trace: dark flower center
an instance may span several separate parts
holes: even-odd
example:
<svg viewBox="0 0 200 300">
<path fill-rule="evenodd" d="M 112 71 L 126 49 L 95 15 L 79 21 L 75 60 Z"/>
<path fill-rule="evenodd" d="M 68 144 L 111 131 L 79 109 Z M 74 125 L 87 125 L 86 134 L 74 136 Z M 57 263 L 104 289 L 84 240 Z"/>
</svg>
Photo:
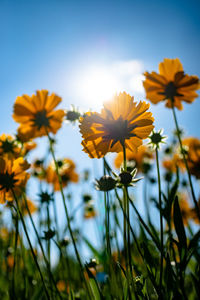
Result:
<svg viewBox="0 0 200 300">
<path fill-rule="evenodd" d="M 43 126 L 45 127 L 49 127 L 49 121 L 50 117 L 47 117 L 47 113 L 46 110 L 44 110 L 37 112 L 35 115 L 35 117 L 33 121 L 34 121 L 34 125 L 38 127 L 39 129 Z"/>
<path fill-rule="evenodd" d="M 165 89 L 165 94 L 167 99 L 173 99 L 177 94 L 177 90 L 173 82 L 169 82 Z"/>
<path fill-rule="evenodd" d="M 70 181 L 70 179 L 69 175 L 65 174 L 61 176 L 62 181 L 65 183 Z"/>
<path fill-rule="evenodd" d="M 125 171 L 119 174 L 120 180 L 120 182 L 125 185 L 127 185 L 131 183 L 133 177 L 130 172 L 126 171 Z"/>
<path fill-rule="evenodd" d="M 75 111 L 68 111 L 66 114 L 66 119 L 69 121 L 73 121 L 71 122 L 78 120 L 80 116 L 80 113 Z"/>
<path fill-rule="evenodd" d="M 7 172 L 5 173 L 1 173 L 0 176 L 0 190 L 5 189 L 6 189 L 7 193 L 10 189 L 14 188 L 15 184 L 18 180 L 14 179 L 15 173 L 8 174 L 10 173 Z"/>
<path fill-rule="evenodd" d="M 64 161 L 58 160 L 57 163 L 58 167 L 62 167 L 64 163 L 62 162 Z"/>
<path fill-rule="evenodd" d="M 151 139 L 152 143 L 157 145 L 158 144 L 162 141 L 162 137 L 160 133 L 156 133 L 154 132 L 151 137 Z"/>
<path fill-rule="evenodd" d="M 52 194 L 50 194 L 47 192 L 42 192 L 39 194 L 40 200 L 42 203 L 48 203 L 53 200 Z"/>
<path fill-rule="evenodd" d="M 117 120 L 111 120 L 113 121 L 106 123 L 108 124 L 104 124 L 104 129 L 108 134 L 103 136 L 103 139 L 107 141 L 112 139 L 113 141 L 111 145 L 112 148 L 116 142 L 117 144 L 118 140 L 123 146 L 125 139 L 130 139 L 128 138 L 132 137 L 136 135 L 131 131 L 136 127 L 134 125 L 130 126 L 128 126 L 128 121 L 126 120 L 122 120 L 124 119 L 120 116 Z"/>
<path fill-rule="evenodd" d="M 13 150 L 14 146 L 13 142 L 11 142 L 7 140 L 3 141 L 2 142 L 2 146 L 1 146 L 3 150 L 4 153 L 14 153 L 14 148 Z"/>
</svg>

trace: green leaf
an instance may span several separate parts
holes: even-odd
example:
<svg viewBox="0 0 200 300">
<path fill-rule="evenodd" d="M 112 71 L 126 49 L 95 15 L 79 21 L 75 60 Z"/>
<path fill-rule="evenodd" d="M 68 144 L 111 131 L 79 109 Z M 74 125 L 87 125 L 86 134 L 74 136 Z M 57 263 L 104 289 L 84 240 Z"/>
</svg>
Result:
<svg viewBox="0 0 200 300">
<path fill-rule="evenodd" d="M 174 214 L 173 214 L 175 229 L 178 237 L 180 248 L 183 249 L 187 250 L 187 243 L 185 231 L 184 227 L 181 213 L 178 200 L 178 196 L 175 197 L 174 206 Z"/>
<path fill-rule="evenodd" d="M 200 240 L 200 229 L 193 237 L 190 241 L 188 248 L 189 249 L 196 249 L 197 246 Z"/>
<path fill-rule="evenodd" d="M 39 286 L 39 288 L 37 285 L 37 288 L 35 292 L 31 298 L 31 300 L 34 300 L 43 299 L 43 297 L 44 293 L 43 295 L 44 290 L 43 286 Z"/>
<path fill-rule="evenodd" d="M 103 295 L 102 295 L 99 287 L 95 277 L 94 276 L 87 266 L 87 264 L 85 267 L 88 275 L 89 277 L 89 282 L 93 295 L 95 300 L 101 300 L 103 297 Z"/>
</svg>

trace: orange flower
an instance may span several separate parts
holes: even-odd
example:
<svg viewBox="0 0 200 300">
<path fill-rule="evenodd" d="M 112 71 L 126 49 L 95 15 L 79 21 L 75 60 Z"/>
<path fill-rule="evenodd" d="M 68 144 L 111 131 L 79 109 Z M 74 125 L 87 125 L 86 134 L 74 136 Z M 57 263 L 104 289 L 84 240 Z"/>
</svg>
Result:
<svg viewBox="0 0 200 300">
<path fill-rule="evenodd" d="M 7 263 L 8 267 L 12 269 L 14 265 L 14 256 L 11 254 L 7 256 Z"/>
<path fill-rule="evenodd" d="M 146 91 L 146 96 L 152 103 L 156 104 L 161 101 L 167 100 L 166 106 L 170 108 L 172 107 L 172 100 L 174 106 L 180 110 L 184 109 L 183 108 L 181 101 L 184 101 L 191 104 L 198 95 L 196 91 L 199 87 L 199 78 L 196 76 L 190 76 L 184 73 L 182 65 L 178 58 L 174 59 L 169 59 L 165 58 L 164 61 L 159 64 L 159 74 L 155 72 L 150 73 L 146 71 L 144 74 L 146 79 L 143 83 L 144 87 Z"/>
<path fill-rule="evenodd" d="M 6 155 L 11 158 L 16 158 L 20 156 L 21 148 L 20 144 L 17 141 L 13 136 L 6 134 L 2 134 L 0 137 L 0 156 Z"/>
<path fill-rule="evenodd" d="M 67 285 L 64 280 L 59 280 L 56 285 L 58 289 L 60 292 L 64 292 L 66 290 L 67 286 Z"/>
<path fill-rule="evenodd" d="M 149 147 L 145 146 L 147 145 L 143 145 L 139 147 L 138 146 L 137 152 L 135 152 L 127 151 L 126 156 L 128 162 L 134 163 L 134 168 L 136 167 L 139 173 L 143 171 L 143 165 L 145 161 L 145 159 L 151 159 L 153 158 L 153 154 Z M 114 162 L 116 168 L 120 168 L 123 162 L 123 153 L 121 152 L 117 154 L 117 155 Z"/>
<path fill-rule="evenodd" d="M 165 159 L 163 160 L 162 164 L 165 169 L 169 172 L 172 173 L 176 173 L 177 169 L 178 166 L 182 172 L 183 171 L 184 171 L 182 163 L 180 163 L 181 159 L 181 158 L 180 154 L 174 153 L 174 154 L 171 158 Z"/>
<path fill-rule="evenodd" d="M 196 208 L 192 208 L 190 214 L 191 212 L 191 217 L 193 221 L 197 224 L 200 224 L 200 222 L 197 212 Z M 199 197 L 198 204 L 198 208 L 200 212 L 200 199 Z"/>
<path fill-rule="evenodd" d="M 26 199 L 27 203 L 27 205 L 31 214 L 32 214 L 37 211 L 37 208 L 33 201 L 29 200 L 31 199 Z M 24 202 L 25 200 L 21 203 L 20 202 L 21 211 L 24 216 L 28 214 L 28 211 Z"/>
<path fill-rule="evenodd" d="M 88 203 L 84 208 L 84 218 L 87 219 L 93 218 L 97 216 L 97 213 L 93 204 L 92 203 Z"/>
<path fill-rule="evenodd" d="M 15 195 L 20 195 L 26 184 L 26 183 L 30 176 L 29 174 L 25 172 L 29 167 L 30 166 L 22 157 L 15 159 L 9 159 L 5 157 L 0 157 L 0 203 L 4 203 L 7 201 L 11 201 L 14 199 L 13 195 L 12 190 L 17 194 Z"/>
<path fill-rule="evenodd" d="M 200 140 L 197 138 L 191 137 L 190 137 L 183 139 L 182 142 L 184 148 L 186 152 L 186 157 L 189 169 L 191 174 L 195 176 L 196 178 L 200 179 Z M 184 168 L 185 166 L 183 161 L 182 159 L 182 164 Z"/>
<path fill-rule="evenodd" d="M 104 107 L 101 111 L 101 113 L 93 112 L 86 113 L 85 116 L 80 118 L 80 129 L 83 139 L 82 143 L 83 149 L 88 154 L 90 158 L 99 158 L 105 156 L 109 152 L 116 152 L 118 153 L 123 151 L 123 145 L 131 151 L 136 152 L 136 149 L 142 144 L 142 140 L 147 138 L 154 127 L 153 124 L 154 119 L 151 112 L 147 112 L 150 105 L 145 102 L 136 103 L 131 96 L 124 92 L 117 95 L 115 95 L 111 101 L 104 103 Z"/>
<path fill-rule="evenodd" d="M 36 95 L 29 96 L 25 95 L 18 97 L 17 98 L 14 105 L 14 112 L 13 117 L 16 122 L 20 123 L 18 130 L 18 134 L 22 140 L 27 141 L 32 138 L 39 137 L 47 135 L 47 131 L 55 134 L 61 126 L 63 118 L 65 113 L 62 109 L 54 110 L 57 105 L 61 102 L 61 98 L 53 93 L 49 96 L 47 90 L 36 91 Z"/>
<path fill-rule="evenodd" d="M 36 159 L 32 164 L 32 174 L 33 176 L 38 178 L 40 180 L 45 180 L 46 178 L 46 170 L 44 166 L 44 161 L 39 159 Z"/>
<path fill-rule="evenodd" d="M 65 158 L 66 159 L 58 160 L 59 175 L 60 174 L 62 181 L 62 186 L 65 187 L 67 186 L 69 182 L 74 182 L 74 183 L 78 182 L 79 176 L 78 178 L 78 174 L 75 171 L 75 167 L 76 167 L 73 161 L 69 159 Z M 55 192 L 60 190 L 60 186 L 58 176 L 57 177 L 55 166 L 53 161 L 47 168 L 46 173 L 46 178 L 47 182 L 53 184 Z"/>
<path fill-rule="evenodd" d="M 23 155 L 27 155 L 29 152 L 37 147 L 37 144 L 36 143 L 32 141 L 27 141 L 29 142 L 25 142 L 23 145 Z"/>
</svg>

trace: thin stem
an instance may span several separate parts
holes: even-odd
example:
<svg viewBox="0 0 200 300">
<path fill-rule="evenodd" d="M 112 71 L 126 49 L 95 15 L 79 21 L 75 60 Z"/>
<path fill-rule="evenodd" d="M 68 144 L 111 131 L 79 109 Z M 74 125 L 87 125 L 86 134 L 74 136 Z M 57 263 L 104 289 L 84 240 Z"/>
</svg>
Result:
<svg viewBox="0 0 200 300">
<path fill-rule="evenodd" d="M 17 247 L 19 232 L 19 227 L 18 216 L 16 213 L 15 220 L 15 229 L 16 227 L 15 233 L 15 237 L 14 252 L 14 261 L 13 270 L 12 285 L 12 289 L 13 297 L 16 297 L 15 292 L 15 269 L 17 262 Z"/>
<path fill-rule="evenodd" d="M 104 199 L 105 215 L 105 221 L 106 237 L 106 245 L 107 253 L 110 261 L 111 254 L 110 239 L 109 227 L 110 225 L 109 222 L 110 224 L 109 215 L 109 203 L 108 192 L 104 192 Z M 103 158 L 103 171 L 104 177 L 106 174 L 106 167 L 105 158 Z"/>
<path fill-rule="evenodd" d="M 49 206 L 47 202 L 47 208 L 46 206 L 47 210 L 47 221 L 48 231 L 50 231 L 50 219 Z M 50 239 L 47 239 L 47 250 L 48 256 L 49 264 L 51 267 L 50 254 Z"/>
<path fill-rule="evenodd" d="M 183 159 L 185 164 L 188 176 L 189 182 L 190 187 L 192 196 L 195 206 L 196 212 L 197 210 L 197 214 L 199 218 L 200 221 L 200 212 L 194 191 L 194 190 L 193 186 L 190 172 L 187 161 L 185 154 L 185 152 L 183 148 L 182 142 L 180 134 L 180 130 L 179 128 L 177 119 L 175 111 L 174 105 L 172 105 L 172 110 L 175 123 L 177 134 L 181 150 L 181 154 L 183 155 Z M 172 102 L 173 104 L 173 101 Z"/>
<path fill-rule="evenodd" d="M 20 216 L 21 221 L 23 226 L 24 231 L 30 247 L 32 255 L 34 259 L 35 263 L 40 275 L 44 288 L 47 299 L 50 300 L 50 297 L 44 281 L 44 279 L 39 265 L 35 254 L 29 237 L 24 220 L 21 212 L 19 206 L 18 200 L 13 189 L 12 190 L 13 196 L 15 200 L 17 206 L 17 210 Z"/>
<path fill-rule="evenodd" d="M 57 211 L 55 198 L 53 199 L 53 203 L 54 217 L 56 229 L 56 233 L 57 241 L 59 241 L 59 228 L 58 224 Z"/>
<path fill-rule="evenodd" d="M 59 298 L 62 299 L 60 295 L 60 291 L 59 293 L 55 280 L 51 271 L 50 264 L 47 258 L 46 257 L 44 249 L 38 232 L 37 230 L 34 222 L 29 208 L 27 202 L 27 200 L 24 194 L 24 200 L 26 208 L 27 211 L 32 225 L 35 232 L 36 236 L 38 240 L 39 245 L 43 255 L 45 263 L 46 263 L 47 269 L 49 273 L 49 277 L 51 278 L 58 295 L 59 295 Z"/>
<path fill-rule="evenodd" d="M 163 224 L 162 207 L 161 190 L 161 182 L 160 175 L 159 162 L 159 158 L 158 149 L 156 146 L 156 164 L 157 168 L 158 184 L 159 203 L 160 216 L 160 220 L 161 242 L 161 248 L 160 250 L 161 254 L 160 271 L 160 281 L 159 283 L 160 287 L 160 291 L 162 295 L 162 285 L 163 267 Z"/>
<path fill-rule="evenodd" d="M 60 189 L 61 194 L 63 202 L 65 212 L 67 220 L 67 223 L 70 234 L 75 252 L 77 260 L 79 264 L 81 272 L 81 276 L 85 284 L 89 298 L 91 299 L 91 295 L 90 292 L 86 279 L 84 275 L 84 270 L 81 261 L 80 257 L 76 244 L 71 226 L 70 219 L 68 211 L 65 200 L 64 192 L 63 190 L 62 181 L 61 177 L 59 173 L 59 169 L 57 161 L 55 157 L 54 151 L 49 133 L 47 130 L 47 134 L 49 141 L 50 149 L 53 159 L 55 165 L 56 173 L 58 177 Z"/>
<path fill-rule="evenodd" d="M 109 256 L 110 259 L 111 255 L 111 251 L 110 236 L 110 209 L 109 198 L 109 194 L 110 193 L 106 192 L 106 208 L 107 216 L 106 214 L 107 223 L 106 221 L 107 225 L 107 244 Z"/>
<path fill-rule="evenodd" d="M 123 190 L 123 194 L 124 208 L 123 212 L 124 220 L 124 236 L 123 234 L 124 239 L 124 243 L 125 259 L 127 274 L 127 281 L 128 287 L 129 299 L 132 299 L 130 290 L 129 275 L 129 270 L 130 268 L 131 279 L 132 277 L 132 268 L 131 264 L 130 245 L 130 238 L 129 221 L 129 208 L 128 195 L 127 186 L 124 185 Z M 122 144 L 123 150 L 123 162 L 124 170 L 126 173 L 127 169 L 126 152 L 126 149 L 124 143 Z M 126 218 L 127 214 L 128 216 L 128 221 Z M 128 243 L 127 241 L 128 239 Z"/>
<path fill-rule="evenodd" d="M 143 182 L 144 198 L 144 204 L 146 216 L 147 220 L 149 224 L 151 223 L 149 211 L 149 207 L 147 197 L 147 193 L 148 181 L 148 177 L 145 177 Z"/>
</svg>

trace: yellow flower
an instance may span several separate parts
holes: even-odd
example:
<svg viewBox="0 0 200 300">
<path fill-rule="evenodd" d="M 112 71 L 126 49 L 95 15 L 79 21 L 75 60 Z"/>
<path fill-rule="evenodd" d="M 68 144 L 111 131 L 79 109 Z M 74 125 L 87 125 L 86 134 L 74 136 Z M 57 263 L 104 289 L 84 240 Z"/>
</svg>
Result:
<svg viewBox="0 0 200 300">
<path fill-rule="evenodd" d="M 25 172 L 29 167 L 30 166 L 22 157 L 15 159 L 9 159 L 5 157 L 0 157 L 0 203 L 4 203 L 7 201 L 11 201 L 14 199 L 12 191 L 14 191 L 16 195 L 20 195 L 26 184 L 26 183 L 30 176 L 29 174 Z"/>
<path fill-rule="evenodd" d="M 177 168 L 178 166 L 183 173 L 185 166 L 185 165 L 186 164 L 182 163 L 182 159 L 179 152 L 178 154 L 177 152 L 178 152 L 176 148 L 176 153 L 174 153 L 172 157 L 171 158 L 167 158 L 163 160 L 162 164 L 163 166 L 166 170 L 167 171 L 171 173 L 175 173 L 177 172 Z"/>
<path fill-rule="evenodd" d="M 151 159 L 153 158 L 153 154 L 149 147 L 148 147 L 145 145 L 140 145 L 142 146 L 138 147 L 137 152 L 135 152 L 127 151 L 126 156 L 128 162 L 132 163 L 132 162 L 134 163 L 133 168 L 137 168 L 138 172 L 144 171 L 143 170 L 143 166 L 146 158 L 147 159 Z M 116 168 L 120 168 L 123 162 L 123 153 L 121 152 L 119 153 L 118 153 L 114 161 L 114 164 Z"/>
<path fill-rule="evenodd" d="M 200 140 L 197 138 L 191 137 L 190 137 L 183 139 L 182 142 L 184 149 L 186 153 L 186 157 L 189 169 L 191 174 L 195 176 L 198 179 L 200 179 Z M 185 167 L 184 161 L 182 159 L 182 166 Z"/>
<path fill-rule="evenodd" d="M 57 105 L 61 102 L 61 98 L 53 93 L 49 96 L 47 90 L 36 91 L 36 95 L 31 96 L 25 95 L 18 97 L 17 98 L 14 105 L 14 112 L 13 117 L 16 122 L 20 123 L 18 130 L 18 134 L 22 140 L 27 141 L 32 138 L 39 137 L 47 135 L 47 131 L 55 134 L 61 126 L 63 118 L 65 113 L 62 109 L 54 110 Z"/>
<path fill-rule="evenodd" d="M 79 179 L 79 177 L 77 173 L 75 171 L 75 167 L 76 167 L 74 163 L 71 159 L 65 158 L 66 159 L 58 160 L 58 170 L 62 180 L 62 186 L 65 187 L 71 182 L 77 183 Z M 47 168 L 46 171 L 46 178 L 47 182 L 53 184 L 55 192 L 60 190 L 60 186 L 58 176 L 57 177 L 55 166 L 53 161 Z"/>
<path fill-rule="evenodd" d="M 159 74 L 155 72 L 150 73 L 146 71 L 144 74 L 146 78 L 143 84 L 146 91 L 146 98 L 150 100 L 152 103 L 156 104 L 161 101 L 167 100 L 166 106 L 170 108 L 172 107 L 172 100 L 174 106 L 180 110 L 184 109 L 183 108 L 181 101 L 184 101 L 191 104 L 198 95 L 195 91 L 199 88 L 199 78 L 196 76 L 190 76 L 184 73 L 182 65 L 178 58 L 174 59 L 169 59 L 165 58 L 164 61 L 159 64 Z"/>
<path fill-rule="evenodd" d="M 0 137 L 0 156 L 6 155 L 11 158 L 16 158 L 20 156 L 21 148 L 20 144 L 17 141 L 13 136 L 6 134 L 2 134 Z"/>
<path fill-rule="evenodd" d="M 27 205 L 31 214 L 32 214 L 37 211 L 37 208 L 33 201 L 29 200 L 31 199 L 26 199 L 27 203 Z M 25 200 L 21 203 L 20 204 L 20 209 L 23 215 L 26 216 L 28 213 L 28 211 L 24 202 Z"/>
<path fill-rule="evenodd" d="M 190 212 L 191 216 L 191 218 L 196 224 L 200 224 L 200 222 L 197 212 L 196 208 L 192 208 Z M 200 197 L 197 204 L 198 204 L 198 208 L 200 212 Z"/>
<path fill-rule="evenodd" d="M 44 166 L 44 161 L 39 159 L 38 159 L 34 160 L 34 161 L 31 166 L 32 168 L 32 174 L 33 176 L 38 178 L 40 181 L 41 179 L 41 181 L 46 179 L 46 170 Z"/>
<path fill-rule="evenodd" d="M 27 141 L 29 142 L 25 142 L 23 145 L 23 153 L 22 151 L 23 155 L 22 153 L 23 156 L 28 154 L 29 152 L 37 147 L 37 144 L 33 141 Z"/>
<path fill-rule="evenodd" d="M 136 149 L 142 144 L 142 140 L 147 138 L 154 127 L 153 124 L 154 119 L 151 112 L 147 112 L 150 105 L 145 102 L 140 101 L 138 105 L 130 95 L 124 92 L 117 95 L 115 95 L 111 101 L 104 103 L 104 107 L 101 111 L 101 113 L 93 112 L 86 113 L 85 116 L 80 118 L 80 129 L 83 139 L 82 143 L 83 149 L 88 154 L 90 158 L 99 158 L 105 156 L 109 152 L 116 152 L 118 153 L 123 151 L 123 145 L 131 151 L 136 152 Z"/>
<path fill-rule="evenodd" d="M 84 208 L 84 217 L 85 219 L 89 219 L 93 218 L 97 216 L 97 213 L 93 204 L 92 203 L 88 203 Z"/>
<path fill-rule="evenodd" d="M 56 285 L 58 289 L 60 292 L 64 292 L 66 290 L 67 286 L 67 285 L 64 280 L 59 280 Z"/>
</svg>

